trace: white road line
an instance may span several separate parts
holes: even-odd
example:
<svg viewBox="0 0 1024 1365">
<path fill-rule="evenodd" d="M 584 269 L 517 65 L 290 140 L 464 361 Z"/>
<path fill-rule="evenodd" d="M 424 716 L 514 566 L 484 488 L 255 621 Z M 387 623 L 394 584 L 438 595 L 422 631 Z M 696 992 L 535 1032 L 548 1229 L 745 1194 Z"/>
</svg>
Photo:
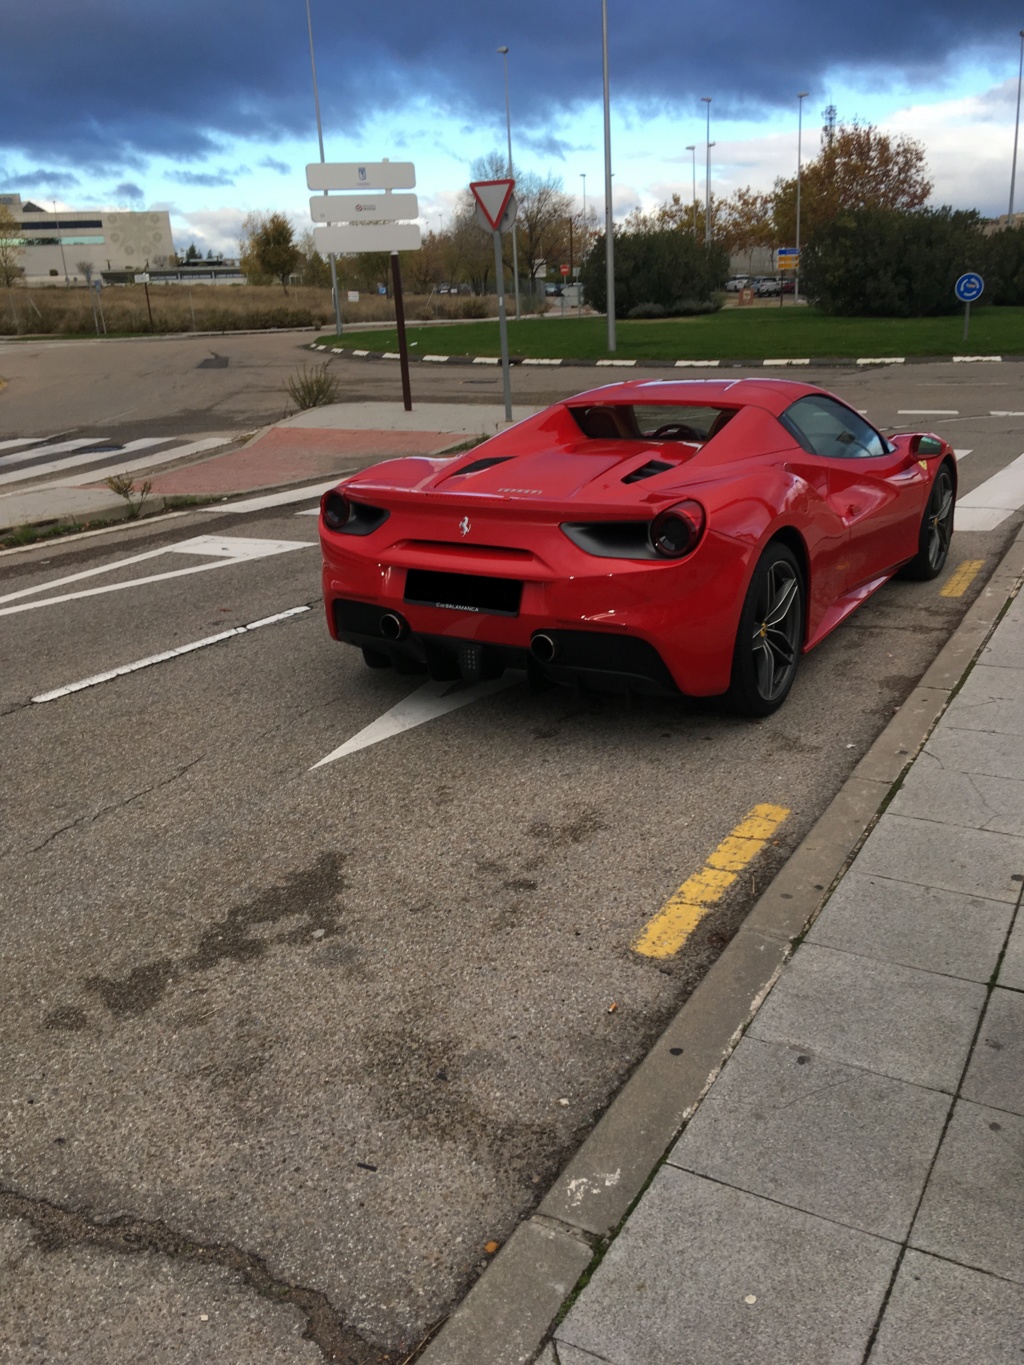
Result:
<svg viewBox="0 0 1024 1365">
<path fill-rule="evenodd" d="M 0 441 L 0 450 L 10 449 L 20 446 L 45 445 L 47 441 L 55 438 L 14 438 Z"/>
<path fill-rule="evenodd" d="M 342 470 L 330 482 L 322 483 L 246 499 L 236 502 L 210 504 L 198 510 L 209 512 L 218 512 L 246 513 L 280 505 L 284 505 L 309 499 L 319 499 L 324 493 L 334 488 L 340 479 L 355 470 Z"/>
<path fill-rule="evenodd" d="M 472 685 L 455 682 L 433 681 L 426 683 L 375 721 L 312 766 L 311 771 L 466 705 L 495 693 L 521 681 L 521 676 L 514 675 Z"/>
<path fill-rule="evenodd" d="M 225 640 L 308 612 L 311 607 L 304 605 L 278 614 L 195 641 L 119 667 L 32 697 L 32 703 L 46 703 L 99 684 L 206 647 Z"/>
<path fill-rule="evenodd" d="M 0 464 L 9 465 L 25 458 L 42 454 L 55 455 L 77 451 L 89 446 L 102 445 L 108 438 L 81 438 L 50 445 L 39 445 L 0 457 Z"/>
<path fill-rule="evenodd" d="M 247 538 L 200 536 L 152 551 L 114 561 L 110 563 L 0 597 L 0 604 L 13 602 L 17 605 L 0 606 L 0 617 L 74 600 L 127 589 L 254 560 L 265 556 L 306 548 L 316 548 L 316 542 L 274 541 L 258 541 Z M 151 559 L 168 552 L 213 557 L 213 562 L 75 592 L 48 597 L 37 601 L 19 600 L 32 596 Z"/>
<path fill-rule="evenodd" d="M 972 453 L 973 448 L 955 448 L 954 453 L 958 463 L 962 462 L 965 459 Z"/>
<path fill-rule="evenodd" d="M 61 459 L 42 464 L 7 471 L 0 475 L 0 484 L 27 480 L 94 462 L 102 457 L 119 459 L 118 470 L 124 467 L 118 452 L 107 451 L 85 450 L 80 453 L 66 456 Z M 172 439 L 171 437 L 158 437 L 156 438 L 141 438 L 127 443 L 121 448 L 122 452 L 127 453 L 163 444 Z M 102 477 L 103 470 L 90 471 L 90 477 Z M 85 443 L 80 443 L 96 446 L 96 440 Z"/>
<path fill-rule="evenodd" d="M 1024 411 L 994 410 L 990 410 L 989 415 L 993 417 L 1024 417 Z"/>
<path fill-rule="evenodd" d="M 133 473 L 141 469 L 147 469 L 214 448 L 231 440 L 231 436 L 213 436 L 199 439 L 181 446 L 154 452 L 140 459 L 126 461 L 118 457 L 117 462 L 95 469 L 90 469 L 76 476 L 59 478 L 36 486 L 32 491 L 50 488 L 78 486 L 85 482 L 99 482 L 110 475 L 122 473 Z M 130 442 L 136 450 L 141 447 Z M 40 471 L 32 470 L 33 475 Z M 23 477 L 29 476 L 23 472 Z M 166 440 L 173 438 L 160 438 Z"/>
<path fill-rule="evenodd" d="M 897 415 L 932 416 L 959 416 L 959 410 L 917 409 L 901 409 L 897 411 Z"/>
<path fill-rule="evenodd" d="M 993 529 L 1002 523 L 1015 511 L 1024 506 L 1024 454 L 998 473 L 958 500 L 955 521 L 956 529 L 960 531 L 985 531 Z"/>
</svg>

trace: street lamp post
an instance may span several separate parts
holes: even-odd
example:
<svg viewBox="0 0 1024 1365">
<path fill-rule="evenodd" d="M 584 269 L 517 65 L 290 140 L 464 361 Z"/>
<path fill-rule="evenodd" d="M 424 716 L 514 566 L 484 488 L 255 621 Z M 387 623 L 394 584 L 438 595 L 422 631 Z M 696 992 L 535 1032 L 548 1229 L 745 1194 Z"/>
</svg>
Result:
<svg viewBox="0 0 1024 1365">
<path fill-rule="evenodd" d="M 1018 83 L 1015 129 L 1009 203 L 1010 228 L 1013 226 L 1012 220 L 1014 209 L 1015 182 L 1017 158 L 1021 102 L 1021 79 L 1024 72 L 1024 30 L 1020 31 L 1021 48 L 1019 64 Z"/>
<path fill-rule="evenodd" d="M 698 227 L 697 220 L 696 178 L 696 161 L 695 156 L 696 148 L 696 144 L 689 144 L 685 149 L 691 151 L 692 169 L 692 182 L 693 228 L 696 241 Z"/>
<path fill-rule="evenodd" d="M 707 125 L 706 140 L 706 211 L 705 234 L 705 247 L 709 248 L 711 237 L 711 220 L 710 153 L 712 145 L 710 138 L 710 106 L 712 97 L 701 97 L 702 102 L 706 104 Z"/>
<path fill-rule="evenodd" d="M 53 201 L 55 222 L 63 269 L 65 282 L 65 287 L 69 289 L 69 281 L 60 222 L 57 213 L 56 201 Z"/>
<path fill-rule="evenodd" d="M 309 37 L 313 88 L 321 165 L 325 162 L 324 146 L 316 70 L 310 8 L 310 0 L 306 0 L 307 23 Z M 336 335 L 342 335 L 342 324 L 336 265 L 336 257 L 334 253 L 329 253 L 329 261 L 336 326 Z"/>
<path fill-rule="evenodd" d="M 606 275 L 607 309 L 607 349 L 614 354 L 616 347 L 614 255 L 611 149 L 609 80 L 607 21 L 607 0 L 602 0 L 603 91 L 604 101 L 605 198 Z"/>
<path fill-rule="evenodd" d="M 809 92 L 798 92 L 798 153 L 796 187 L 796 226 L 795 230 L 796 268 L 796 275 L 794 285 L 794 303 L 799 303 L 800 258 L 801 200 L 802 123 L 802 100 L 808 96 Z"/>
<path fill-rule="evenodd" d="M 505 87 L 506 117 L 508 146 L 508 178 L 514 181 L 511 134 L 509 90 L 508 59 L 509 49 L 507 45 L 497 47 L 498 54 L 503 55 Z M 511 231 L 512 236 L 515 308 L 515 315 L 517 321 L 520 317 L 520 289 L 518 263 L 517 236 L 517 230 L 514 222 Z"/>
</svg>

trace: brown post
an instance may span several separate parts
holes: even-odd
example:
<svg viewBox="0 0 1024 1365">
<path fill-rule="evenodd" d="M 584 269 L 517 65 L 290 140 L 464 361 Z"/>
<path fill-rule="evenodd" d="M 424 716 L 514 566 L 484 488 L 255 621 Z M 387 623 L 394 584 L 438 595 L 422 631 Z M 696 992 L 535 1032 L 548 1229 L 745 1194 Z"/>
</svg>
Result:
<svg viewBox="0 0 1024 1365">
<path fill-rule="evenodd" d="M 403 400 L 405 411 L 412 411 L 412 405 L 409 374 L 408 350 L 406 336 L 403 297 L 400 270 L 399 255 L 396 251 L 391 253 L 393 286 L 394 291 L 397 329 L 398 333 Z"/>
<path fill-rule="evenodd" d="M 154 330 L 153 318 L 148 286 L 148 282 L 144 282 L 144 287 L 151 331 Z"/>
</svg>

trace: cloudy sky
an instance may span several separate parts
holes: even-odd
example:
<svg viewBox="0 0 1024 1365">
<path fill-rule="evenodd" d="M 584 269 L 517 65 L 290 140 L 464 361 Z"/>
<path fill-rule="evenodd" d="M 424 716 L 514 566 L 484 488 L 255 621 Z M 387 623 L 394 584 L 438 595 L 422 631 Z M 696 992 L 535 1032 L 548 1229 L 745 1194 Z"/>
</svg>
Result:
<svg viewBox="0 0 1024 1365">
<path fill-rule="evenodd" d="M 1019 0 L 862 0 L 857 4 L 824 4 L 819 0 L 721 0 L 713 5 L 654 0 L 608 0 L 615 215 L 662 202 L 675 190 L 690 198 L 695 157 L 698 194 L 703 196 L 707 108 L 700 97 L 711 96 L 712 190 L 725 195 L 743 184 L 767 190 L 777 175 L 796 172 L 798 91 L 804 91 L 803 146 L 805 160 L 817 153 L 824 106 L 835 104 L 840 121 L 858 119 L 923 141 L 936 203 L 1005 214 L 1008 206 L 1024 7 Z M 301 227 L 309 225 L 305 164 L 319 158 L 304 0 L 85 0 L 16 0 L 5 13 L 0 51 L 0 191 L 66 207 L 168 208 L 179 250 L 190 243 L 235 255 L 241 219 L 252 209 L 283 209 Z M 604 212 L 601 0 L 442 0 L 382 0 L 366 5 L 310 0 L 327 161 L 413 160 L 422 222 L 428 230 L 443 227 L 477 157 L 506 148 L 504 63 L 496 48 L 507 43 L 514 161 L 523 168 L 560 177 L 565 190 Z M 1024 152 L 1021 148 L 1015 208 L 1024 208 Z"/>
</svg>

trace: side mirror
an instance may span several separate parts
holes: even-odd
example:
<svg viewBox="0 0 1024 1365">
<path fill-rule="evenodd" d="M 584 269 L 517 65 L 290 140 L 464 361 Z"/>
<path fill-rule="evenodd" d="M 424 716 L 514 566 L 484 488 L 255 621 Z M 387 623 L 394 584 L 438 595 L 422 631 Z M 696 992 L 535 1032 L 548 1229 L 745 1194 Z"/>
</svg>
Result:
<svg viewBox="0 0 1024 1365">
<path fill-rule="evenodd" d="M 938 437 L 931 435 L 918 435 L 913 438 L 910 448 L 912 454 L 916 456 L 933 456 L 942 454 L 944 449 L 944 442 Z"/>
</svg>

